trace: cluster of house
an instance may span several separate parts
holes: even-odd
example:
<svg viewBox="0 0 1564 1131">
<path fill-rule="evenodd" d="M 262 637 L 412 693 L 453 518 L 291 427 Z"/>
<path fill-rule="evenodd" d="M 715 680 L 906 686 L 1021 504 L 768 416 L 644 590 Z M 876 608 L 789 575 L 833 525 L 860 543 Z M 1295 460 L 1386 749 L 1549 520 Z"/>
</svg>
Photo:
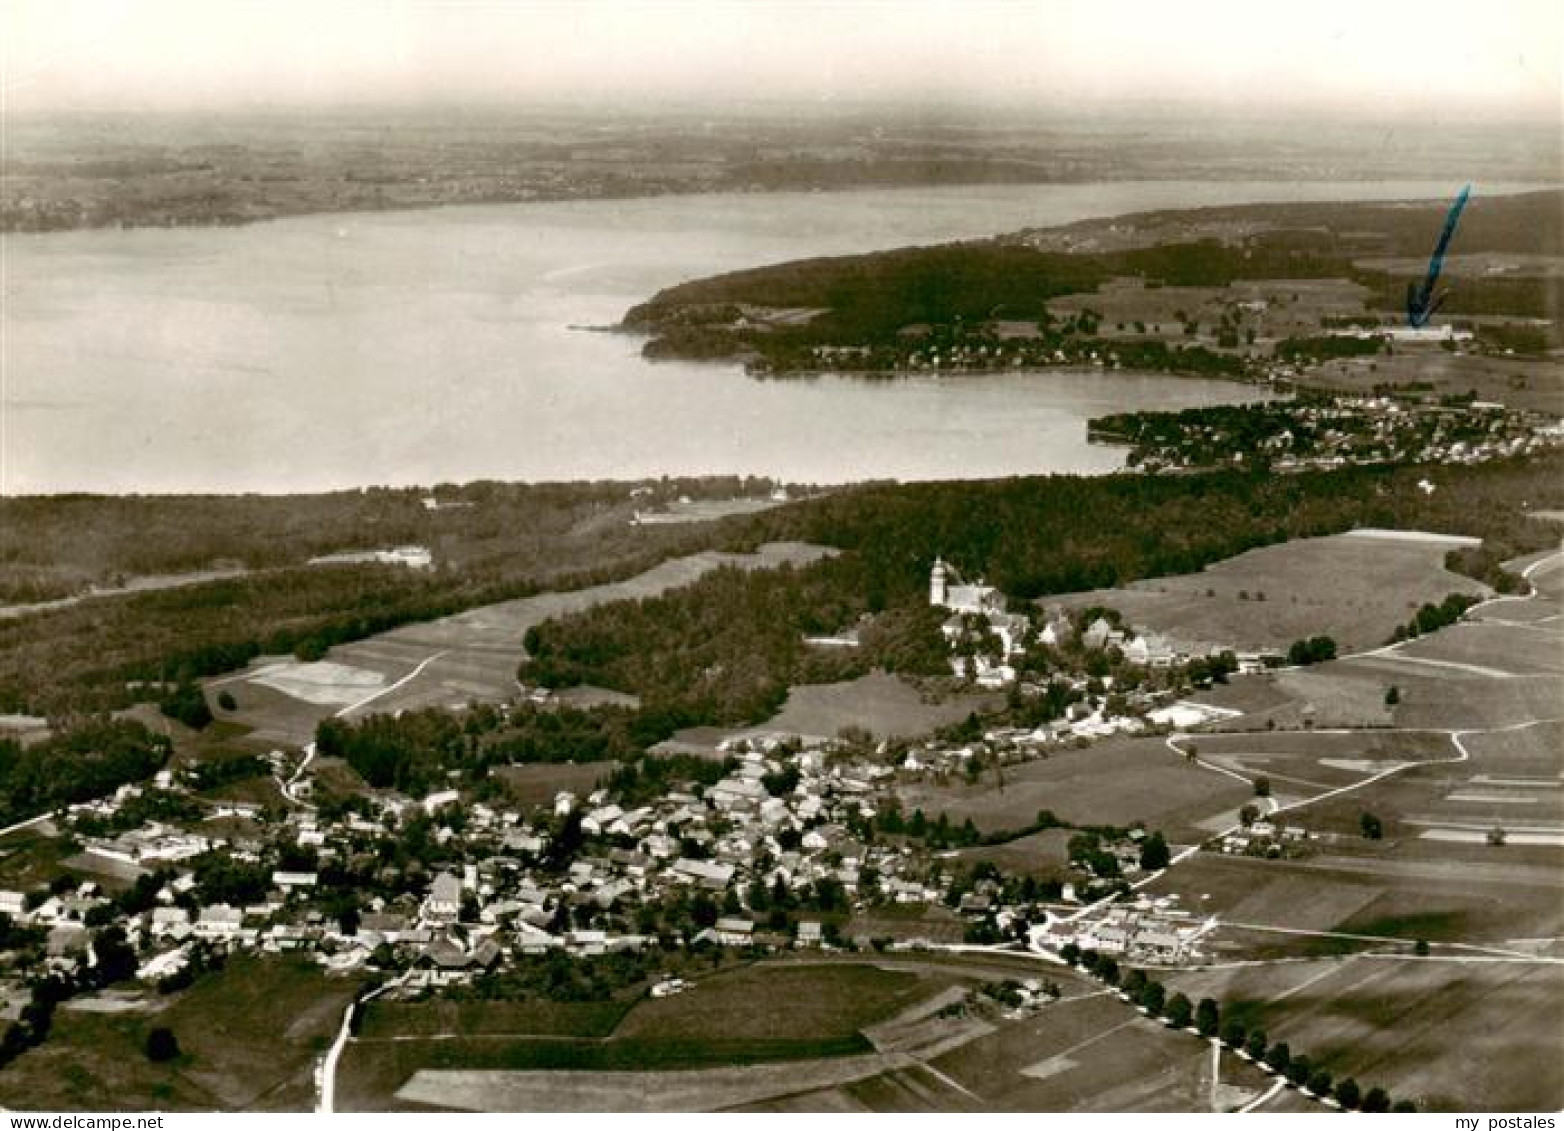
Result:
<svg viewBox="0 0 1564 1131">
<path fill-rule="evenodd" d="M 1064 717 L 1032 728 L 998 727 L 986 730 L 980 738 L 959 742 L 931 739 L 908 747 L 896 767 L 904 773 L 935 776 L 964 772 L 972 762 L 1005 765 L 1033 760 L 1057 751 L 1115 735 L 1143 734 L 1151 724 L 1139 716 L 1110 714 L 1102 703 L 1083 701 L 1070 705 Z M 1137 694 L 1130 697 L 1131 704 L 1147 703 L 1151 699 Z"/>
<path fill-rule="evenodd" d="M 530 820 L 512 809 L 476 803 L 461 808 L 454 790 L 417 800 L 381 795 L 374 816 L 351 813 L 330 820 L 297 808 L 280 828 L 256 823 L 260 812 L 224 802 L 225 821 L 204 821 L 198 833 L 155 821 L 110 837 L 84 838 L 83 867 L 99 867 L 124 879 L 167 868 L 172 874 L 146 912 L 115 918 L 143 959 L 139 977 L 156 981 L 182 970 L 202 945 L 264 952 L 307 951 L 332 968 L 353 968 L 387 945 L 410 966 L 412 984 L 442 984 L 466 979 L 511 957 L 555 951 L 588 956 L 642 948 L 651 940 L 631 930 L 637 909 L 677 890 L 706 893 L 724 912 L 691 939 L 721 946 L 820 946 L 829 934 L 821 920 L 796 916 L 779 932 L 747 910 L 742 896 L 755 881 L 793 891 L 830 879 L 852 900 L 869 869 L 882 896 L 900 902 L 938 902 L 943 892 L 925 879 L 912 849 L 865 844 L 848 829 L 855 820 L 873 816 L 877 786 L 894 771 L 871 763 L 829 764 L 827 743 L 806 744 L 791 736 L 763 735 L 733 745 L 733 772 L 708 788 L 673 789 L 651 803 L 627 808 L 602 789 L 583 797 L 560 791 L 549 814 Z M 332 906 L 318 872 L 271 868 L 267 895 L 246 905 L 201 901 L 192 859 L 214 849 L 259 868 L 292 843 L 323 863 L 364 852 L 408 815 L 430 815 L 435 843 L 461 845 L 460 861 L 432 876 L 423 892 L 363 901 L 348 923 Z M 48 928 L 50 960 L 65 966 L 87 959 L 95 910 L 111 902 L 91 881 L 63 894 L 0 892 L 0 909 L 22 925 Z M 564 818 L 578 819 L 585 845 L 560 872 L 539 866 Z M 76 815 L 112 816 L 144 787 L 126 786 L 113 798 L 76 807 Z M 165 776 L 162 788 L 185 789 Z"/>
<path fill-rule="evenodd" d="M 1062 607 L 1049 608 L 1035 632 L 1029 615 L 1007 611 L 1004 593 L 980 580 L 974 584 L 963 583 L 954 567 L 937 557 L 930 571 L 929 605 L 950 612 L 940 629 L 951 650 L 952 673 L 987 688 L 1001 688 L 1014 683 L 1018 675 L 1011 661 L 1025 654 L 1031 643 L 1058 649 L 1077 640 L 1086 653 L 1117 649 L 1127 663 L 1145 668 L 1169 669 L 1192 658 L 1163 636 L 1146 633 L 1127 633 L 1101 615 L 1079 630 Z"/>
<path fill-rule="evenodd" d="M 1515 410 L 1492 402 L 1434 405 L 1410 404 L 1389 396 L 1340 397 L 1267 405 L 1260 428 L 1241 432 L 1216 424 L 1183 424 L 1175 431 L 1136 439 L 1132 462 L 1140 471 L 1171 471 L 1223 463 L 1246 464 L 1262 458 L 1278 471 L 1341 467 L 1358 464 L 1400 462 L 1473 464 L 1546 450 L 1564 444 L 1564 424 L 1544 414 Z"/>
<path fill-rule="evenodd" d="M 1215 920 L 1202 920 L 1177 907 L 1177 896 L 1166 896 L 1153 899 L 1143 895 L 1131 903 L 1111 904 L 1091 914 L 1051 920 L 1039 934 L 1040 940 L 1057 950 L 1071 943 L 1080 948 L 1142 964 L 1176 964 L 1200 957 L 1200 940 L 1215 927 Z"/>
<path fill-rule="evenodd" d="M 1221 838 L 1216 847 L 1222 854 L 1254 856 L 1273 858 L 1296 855 L 1302 852 L 1310 838 L 1308 831 L 1300 826 L 1279 826 L 1269 821 L 1256 821 L 1249 825 L 1230 831 Z"/>
</svg>

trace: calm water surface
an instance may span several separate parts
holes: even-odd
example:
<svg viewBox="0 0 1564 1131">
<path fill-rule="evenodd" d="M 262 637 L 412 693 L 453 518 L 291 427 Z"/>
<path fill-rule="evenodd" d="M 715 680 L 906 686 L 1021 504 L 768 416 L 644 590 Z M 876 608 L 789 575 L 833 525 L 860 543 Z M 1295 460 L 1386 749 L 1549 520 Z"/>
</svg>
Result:
<svg viewBox="0 0 1564 1131">
<path fill-rule="evenodd" d="M 639 338 L 570 328 L 616 322 L 630 305 L 681 279 L 784 259 L 950 240 L 1141 209 L 1271 200 L 1446 197 L 1448 184 L 1153 183 L 716 196 L 493 206 L 297 218 L 239 228 L 83 232 L 4 239 L 0 491 L 293 491 L 378 483 L 430 483 L 480 478 L 546 480 L 716 472 L 764 473 L 800 482 L 990 476 L 1050 471 L 1101 472 L 1120 466 L 1120 451 L 1086 445 L 1084 420 L 1108 411 L 1252 400 L 1255 391 L 1223 382 L 1071 372 L 869 382 L 844 377 L 760 382 L 727 365 L 643 362 Z"/>
</svg>

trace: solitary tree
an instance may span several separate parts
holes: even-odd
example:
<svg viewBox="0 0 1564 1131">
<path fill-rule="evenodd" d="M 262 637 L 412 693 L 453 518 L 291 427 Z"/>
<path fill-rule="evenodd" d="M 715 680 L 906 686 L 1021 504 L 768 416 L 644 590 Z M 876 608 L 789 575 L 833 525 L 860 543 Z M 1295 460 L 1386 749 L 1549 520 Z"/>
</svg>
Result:
<svg viewBox="0 0 1564 1131">
<path fill-rule="evenodd" d="M 158 1063 L 166 1062 L 174 1059 L 180 1055 L 179 1043 L 172 1030 L 165 1026 L 151 1028 L 146 1037 L 145 1044 L 145 1054 L 149 1060 Z"/>
<path fill-rule="evenodd" d="M 1392 684 L 1387 690 L 1384 697 L 1384 702 L 1386 706 L 1394 706 L 1400 703 L 1401 695 L 1398 686 Z"/>
<path fill-rule="evenodd" d="M 99 931 L 92 941 L 92 949 L 97 977 L 101 985 L 108 985 L 134 977 L 138 964 L 136 952 L 127 939 L 124 929 L 116 924 Z"/>
<path fill-rule="evenodd" d="M 1366 811 L 1360 814 L 1360 831 L 1365 838 L 1373 840 L 1381 839 L 1383 834 L 1383 828 L 1381 820 L 1375 815 Z"/>
<path fill-rule="evenodd" d="M 1152 832 L 1142 843 L 1140 855 L 1140 867 L 1145 871 L 1156 871 L 1168 867 L 1170 860 L 1170 852 L 1162 832 Z"/>
<path fill-rule="evenodd" d="M 1262 775 L 1255 778 L 1253 783 L 1253 787 L 1255 795 L 1262 798 L 1269 797 L 1271 793 L 1271 783 L 1267 776 Z"/>
<path fill-rule="evenodd" d="M 1349 1110 L 1354 1110 L 1359 1106 L 1361 1099 L 1360 1087 L 1353 1078 L 1347 1077 L 1337 1084 L 1335 1090 L 1335 1098 L 1342 1107 Z"/>
<path fill-rule="evenodd" d="M 1501 826 L 1496 826 L 1487 833 L 1487 843 L 1491 846 L 1503 846 L 1506 842 L 1506 830 Z"/>
</svg>

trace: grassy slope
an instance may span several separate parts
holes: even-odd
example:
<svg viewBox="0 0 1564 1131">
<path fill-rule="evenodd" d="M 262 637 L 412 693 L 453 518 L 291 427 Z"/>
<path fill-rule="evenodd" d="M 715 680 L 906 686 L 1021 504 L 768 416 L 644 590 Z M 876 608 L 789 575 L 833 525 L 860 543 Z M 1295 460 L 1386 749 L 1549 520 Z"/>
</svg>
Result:
<svg viewBox="0 0 1564 1131">
<path fill-rule="evenodd" d="M 223 972 L 208 976 L 153 1014 L 96 1014 L 60 1009 L 48 1041 L 0 1070 L 0 1102 L 11 1108 L 39 1110 L 310 1110 L 314 1097 L 312 1066 L 337 1029 L 343 1008 L 359 983 L 350 979 L 328 979 L 316 966 L 301 959 L 233 958 Z M 173 1029 L 183 1054 L 168 1065 L 154 1065 L 142 1054 L 146 1031 L 156 1024 Z"/>
<path fill-rule="evenodd" d="M 341 1086 L 345 1110 L 379 1109 L 396 1103 L 394 1093 L 413 1073 L 423 1069 L 625 1071 L 669 1070 L 832 1057 L 871 1051 L 860 1030 L 941 989 L 946 980 L 861 965 L 806 965 L 766 964 L 713 975 L 679 996 L 638 1002 L 606 1039 L 583 1023 L 567 1034 L 559 1018 L 522 1010 L 509 1021 L 518 1027 L 506 1038 L 463 1037 L 423 1041 L 355 1041 L 343 1059 Z M 415 1023 L 420 1031 L 430 1031 L 422 1019 Z"/>
</svg>

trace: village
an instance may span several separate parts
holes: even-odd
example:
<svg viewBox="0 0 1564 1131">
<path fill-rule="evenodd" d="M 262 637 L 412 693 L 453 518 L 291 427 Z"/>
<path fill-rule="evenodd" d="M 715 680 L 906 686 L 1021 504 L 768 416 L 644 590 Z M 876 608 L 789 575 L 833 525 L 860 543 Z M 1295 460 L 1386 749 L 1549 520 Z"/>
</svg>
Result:
<svg viewBox="0 0 1564 1131">
<path fill-rule="evenodd" d="M 1290 401 L 1165 413 L 1120 414 L 1091 421 L 1088 432 L 1093 442 L 1128 445 L 1127 469 L 1144 473 L 1177 472 L 1219 467 L 1258 468 L 1287 472 L 1371 464 L 1476 464 L 1545 451 L 1564 443 L 1564 424 L 1549 414 L 1517 410 L 1469 397 L 1448 397 L 1431 405 L 1388 392 L 1359 396 L 1304 394 Z"/>
<path fill-rule="evenodd" d="M 50 817 L 55 832 L 80 850 L 46 889 L 0 891 L 10 939 L 6 995 L 13 1015 L 27 1001 L 22 979 L 43 973 L 90 981 L 94 968 L 134 955 L 133 978 L 166 990 L 178 988 L 229 952 L 308 952 L 330 971 L 373 969 L 398 976 L 399 992 L 411 994 L 463 983 L 533 957 L 745 950 L 899 948 L 966 943 L 1072 943 L 1149 962 L 1182 961 L 1195 954 L 1203 929 L 1163 899 L 1094 909 L 1130 891 L 1128 880 L 1166 865 L 1147 851 L 1147 829 L 1133 828 L 1072 840 L 1071 881 L 1022 884 L 989 868 L 966 869 L 944 849 L 977 842 L 976 831 L 901 813 L 899 791 L 922 782 L 967 777 L 1121 734 L 1159 732 L 1212 717 L 1175 696 L 1192 660 L 1234 671 L 1237 658 L 1190 657 L 1158 637 L 1132 632 L 1107 609 L 1084 615 L 1009 613 L 995 587 L 963 583 L 954 567 L 940 559 L 931 568 L 929 604 L 950 614 L 942 626 L 955 678 L 1049 700 L 1059 716 L 1032 726 L 993 726 L 968 734 L 869 748 L 839 739 L 764 732 L 722 742 L 723 775 L 710 784 L 680 782 L 648 802 L 632 804 L 609 789 L 557 792 L 551 803 L 531 809 L 443 788 L 418 799 L 383 790 L 327 807 L 310 801 L 312 778 L 297 758 L 276 750 L 268 762 L 289 807 L 198 798 L 199 774 L 171 769 Z M 875 930 L 874 907 L 938 907 L 938 929 Z M 1121 691 L 1105 665 L 1140 673 L 1148 683 Z M 1268 831 L 1263 823 L 1219 847 L 1239 852 Z M 1047 686 L 1033 682 L 1027 666 L 1040 655 L 1051 672 Z M 678 992 L 683 980 L 669 975 L 654 987 L 659 995 Z"/>
</svg>

